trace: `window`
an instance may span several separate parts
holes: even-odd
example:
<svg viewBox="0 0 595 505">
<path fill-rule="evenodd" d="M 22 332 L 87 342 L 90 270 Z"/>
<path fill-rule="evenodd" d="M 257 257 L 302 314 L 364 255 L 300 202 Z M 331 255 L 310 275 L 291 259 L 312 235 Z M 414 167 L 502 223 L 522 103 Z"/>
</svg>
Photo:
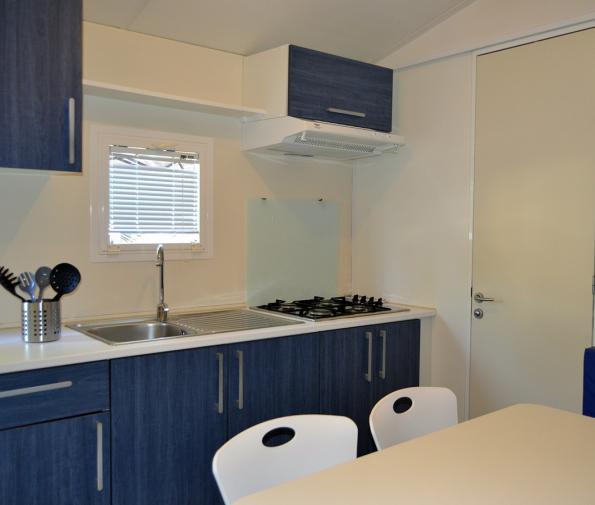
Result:
<svg viewBox="0 0 595 505">
<path fill-rule="evenodd" d="M 168 244 L 168 257 L 175 259 L 203 258 L 212 256 L 211 236 L 212 139 L 162 132 L 114 127 L 92 124 L 89 129 L 91 173 L 92 258 L 97 261 L 120 261 L 153 260 L 156 244 Z"/>
</svg>

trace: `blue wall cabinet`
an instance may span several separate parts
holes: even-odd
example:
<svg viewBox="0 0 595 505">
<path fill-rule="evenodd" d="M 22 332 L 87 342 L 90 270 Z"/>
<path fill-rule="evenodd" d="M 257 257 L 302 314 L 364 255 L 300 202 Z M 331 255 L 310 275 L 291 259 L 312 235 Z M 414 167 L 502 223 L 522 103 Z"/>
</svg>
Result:
<svg viewBox="0 0 595 505">
<path fill-rule="evenodd" d="M 387 68 L 300 47 L 289 45 L 288 115 L 295 117 L 390 132 L 392 127 L 393 70 Z"/>
<path fill-rule="evenodd" d="M 187 505 L 202 505 L 219 503 L 219 493 L 211 473 L 211 464 L 214 453 L 225 441 L 227 433 L 225 394 L 225 347 L 203 348 L 112 360 L 112 501 L 113 505 L 141 504 L 146 505 L 180 504 Z"/>
<path fill-rule="evenodd" d="M 108 413 L 101 413 L 0 431 L 0 503 L 10 505 L 109 505 L 110 501 L 110 426 Z"/>
<path fill-rule="evenodd" d="M 319 412 L 319 335 L 314 333 L 292 337 L 268 339 L 229 346 L 229 401 L 228 434 L 229 438 L 249 427 L 269 419 L 290 415 L 314 413 Z"/>
<path fill-rule="evenodd" d="M 419 320 L 323 332 L 321 336 L 320 383 L 321 412 L 325 414 L 343 415 L 352 418 L 358 426 L 358 455 L 364 455 L 376 449 L 369 427 L 369 414 L 375 403 L 386 394 L 394 390 L 419 384 Z"/>
<path fill-rule="evenodd" d="M 0 38 L 0 167 L 67 171 L 76 172 L 81 171 L 82 65 L 82 0 L 0 0 L 0 18 L 2 25 Z"/>
</svg>

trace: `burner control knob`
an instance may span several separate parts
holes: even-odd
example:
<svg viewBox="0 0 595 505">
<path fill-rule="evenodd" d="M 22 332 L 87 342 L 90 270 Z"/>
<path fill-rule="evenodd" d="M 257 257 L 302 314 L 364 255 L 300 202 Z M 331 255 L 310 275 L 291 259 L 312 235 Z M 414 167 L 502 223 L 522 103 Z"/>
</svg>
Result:
<svg viewBox="0 0 595 505">
<path fill-rule="evenodd" d="M 374 297 L 370 297 L 368 301 L 368 305 L 372 306 L 373 304 L 374 306 L 374 299 L 375 301 Z"/>
<path fill-rule="evenodd" d="M 352 298 L 352 302 L 354 303 L 358 303 L 359 297 L 358 293 L 357 295 L 356 293 Z"/>
<path fill-rule="evenodd" d="M 381 307 L 383 306 L 383 300 L 384 299 L 380 298 L 376 301 L 376 306 Z"/>
<path fill-rule="evenodd" d="M 360 302 L 361 304 L 365 304 L 367 300 L 367 298 L 365 295 L 361 297 Z"/>
</svg>

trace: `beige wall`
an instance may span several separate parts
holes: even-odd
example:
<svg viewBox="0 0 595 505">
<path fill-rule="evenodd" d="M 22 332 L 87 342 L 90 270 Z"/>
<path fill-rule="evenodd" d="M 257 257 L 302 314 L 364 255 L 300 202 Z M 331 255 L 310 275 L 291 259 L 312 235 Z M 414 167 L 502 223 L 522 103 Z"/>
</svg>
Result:
<svg viewBox="0 0 595 505">
<path fill-rule="evenodd" d="M 235 105 L 241 104 L 241 88 L 243 57 L 232 54 L 107 26 L 83 22 L 83 75 L 85 79 L 198 99 L 209 100 Z"/>
<path fill-rule="evenodd" d="M 180 132 L 214 138 L 214 225 L 215 254 L 213 259 L 169 262 L 167 266 L 167 302 L 174 308 L 241 303 L 245 300 L 245 209 L 247 199 L 265 196 L 270 198 L 313 199 L 321 197 L 339 203 L 341 219 L 339 270 L 339 290 L 349 291 L 351 283 L 351 210 L 352 172 L 349 166 L 319 166 L 310 162 L 292 162 L 289 166 L 245 155 L 240 150 L 240 123 L 234 119 L 94 97 L 85 97 L 84 120 L 102 123 Z M 153 262 L 91 263 L 89 250 L 89 172 L 92 168 L 84 150 L 83 174 L 69 176 L 13 170 L 0 170 L 0 265 L 7 265 L 15 271 L 32 270 L 43 264 L 53 265 L 61 261 L 70 261 L 80 268 L 84 280 L 76 293 L 63 299 L 63 312 L 66 319 L 154 310 L 156 303 L 156 269 Z M 199 69 L 205 63 L 221 69 L 211 89 L 212 94 L 201 98 L 230 101 L 235 97 L 239 103 L 241 63 L 232 55 L 206 49 L 202 58 L 202 48 L 192 48 L 194 65 Z M 86 39 L 86 77 L 107 80 L 107 59 L 99 63 L 91 56 L 103 53 L 103 47 L 90 47 L 89 25 L 85 23 Z M 162 50 L 173 43 L 113 29 L 115 36 L 121 36 L 121 54 L 135 55 L 141 39 L 148 39 Z M 9 294 L 0 294 L 0 325 L 15 325 L 19 318 L 19 305 Z M 112 78 L 121 79 L 113 84 L 137 86 L 133 59 Z M 186 91 L 174 88 L 178 79 L 172 76 L 172 89 L 162 91 L 189 95 Z M 215 96 L 218 87 L 223 94 Z M 147 59 L 138 64 L 147 65 Z M 135 40 L 130 45 L 125 40 Z"/>
<path fill-rule="evenodd" d="M 595 0 L 477 0 L 382 60 L 381 64 L 394 68 L 401 68 L 406 66 L 497 44 L 595 18 Z"/>
</svg>

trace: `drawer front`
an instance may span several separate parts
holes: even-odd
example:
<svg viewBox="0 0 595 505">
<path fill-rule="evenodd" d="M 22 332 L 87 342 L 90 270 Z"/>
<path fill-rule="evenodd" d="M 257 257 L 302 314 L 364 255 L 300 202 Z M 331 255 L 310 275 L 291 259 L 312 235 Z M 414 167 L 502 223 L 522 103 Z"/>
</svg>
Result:
<svg viewBox="0 0 595 505">
<path fill-rule="evenodd" d="M 0 375 L 0 429 L 4 429 L 94 412 L 109 410 L 109 370 L 107 361 L 101 361 L 39 370 Z"/>
<path fill-rule="evenodd" d="M 295 46 L 289 46 L 289 71 L 288 112 L 290 116 L 372 129 L 387 132 L 392 131 L 392 102 L 393 70 Z"/>
</svg>

